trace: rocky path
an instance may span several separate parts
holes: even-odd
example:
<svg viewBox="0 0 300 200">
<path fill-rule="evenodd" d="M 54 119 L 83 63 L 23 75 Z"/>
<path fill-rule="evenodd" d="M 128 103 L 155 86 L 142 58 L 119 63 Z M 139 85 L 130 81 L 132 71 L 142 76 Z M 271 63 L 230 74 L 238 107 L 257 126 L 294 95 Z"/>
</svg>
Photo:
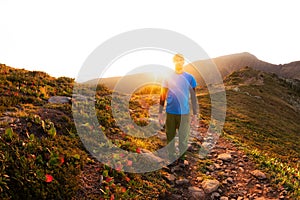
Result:
<svg viewBox="0 0 300 200">
<path fill-rule="evenodd" d="M 165 169 L 165 177 L 173 186 L 173 192 L 161 198 L 162 199 L 206 199 L 235 200 L 242 200 L 287 199 L 285 190 L 276 188 L 271 185 L 268 175 L 257 169 L 255 164 L 247 155 L 231 142 L 223 137 L 219 138 L 214 146 L 207 156 L 199 156 L 199 148 L 196 148 L 197 143 L 201 143 L 198 136 L 197 142 L 194 141 L 188 151 L 186 161 L 182 163 Z M 205 139 L 206 130 L 203 124 L 198 130 L 194 130 L 194 132 L 198 132 Z"/>
</svg>

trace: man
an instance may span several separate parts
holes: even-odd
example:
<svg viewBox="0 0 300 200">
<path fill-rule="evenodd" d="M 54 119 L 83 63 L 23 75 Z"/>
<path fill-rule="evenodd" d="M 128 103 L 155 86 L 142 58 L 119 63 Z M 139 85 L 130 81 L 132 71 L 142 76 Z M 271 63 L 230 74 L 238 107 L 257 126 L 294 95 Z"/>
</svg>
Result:
<svg viewBox="0 0 300 200">
<path fill-rule="evenodd" d="M 166 130 L 168 147 L 169 158 L 172 162 L 176 159 L 175 144 L 175 140 L 176 130 L 178 130 L 179 142 L 179 155 L 183 155 L 187 149 L 187 144 L 190 131 L 190 114 L 189 97 L 191 97 L 192 107 L 193 112 L 192 121 L 194 124 L 197 116 L 197 104 L 195 92 L 195 88 L 197 85 L 195 78 L 191 74 L 184 72 L 183 68 L 184 62 L 184 58 L 182 54 L 177 54 L 173 57 L 173 61 L 175 65 L 175 72 L 171 74 L 163 81 L 162 86 L 160 97 L 160 101 L 159 114 L 158 116 L 160 124 L 163 124 L 163 116 L 162 112 L 164 107 L 165 101 L 167 101 L 166 110 L 166 115 L 165 126 Z"/>
</svg>

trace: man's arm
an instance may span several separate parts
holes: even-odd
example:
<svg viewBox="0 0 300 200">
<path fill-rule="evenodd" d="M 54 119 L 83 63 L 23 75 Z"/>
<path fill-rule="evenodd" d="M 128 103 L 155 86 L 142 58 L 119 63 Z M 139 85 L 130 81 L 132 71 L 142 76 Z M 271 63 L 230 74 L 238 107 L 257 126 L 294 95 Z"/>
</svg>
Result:
<svg viewBox="0 0 300 200">
<path fill-rule="evenodd" d="M 164 124 L 163 119 L 164 118 L 162 112 L 164 108 L 165 101 L 167 96 L 168 89 L 167 88 L 163 88 L 161 89 L 160 100 L 159 110 L 158 119 L 160 124 L 162 125 Z"/>
<path fill-rule="evenodd" d="M 191 94 L 191 101 L 192 105 L 193 115 L 197 115 L 198 113 L 197 109 L 198 105 L 197 103 L 196 92 L 195 88 L 192 88 L 191 91 L 190 96 Z"/>
<path fill-rule="evenodd" d="M 193 126 L 198 124 L 198 113 L 197 109 L 198 107 L 196 95 L 196 91 L 194 87 L 193 90 L 192 88 L 190 93 L 191 97 L 192 107 L 193 112 L 192 119 L 191 121 Z"/>
<path fill-rule="evenodd" d="M 168 88 L 163 88 L 161 89 L 160 98 L 159 113 L 162 113 L 164 106 L 168 90 Z"/>
</svg>

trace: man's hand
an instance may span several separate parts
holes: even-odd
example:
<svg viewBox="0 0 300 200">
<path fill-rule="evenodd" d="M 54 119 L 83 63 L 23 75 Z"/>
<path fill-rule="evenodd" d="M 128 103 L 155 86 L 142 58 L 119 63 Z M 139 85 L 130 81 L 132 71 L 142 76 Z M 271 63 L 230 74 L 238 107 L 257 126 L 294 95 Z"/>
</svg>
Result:
<svg viewBox="0 0 300 200">
<path fill-rule="evenodd" d="M 160 125 L 163 125 L 164 123 L 164 117 L 163 113 L 159 113 L 158 116 L 158 120 Z"/>
</svg>

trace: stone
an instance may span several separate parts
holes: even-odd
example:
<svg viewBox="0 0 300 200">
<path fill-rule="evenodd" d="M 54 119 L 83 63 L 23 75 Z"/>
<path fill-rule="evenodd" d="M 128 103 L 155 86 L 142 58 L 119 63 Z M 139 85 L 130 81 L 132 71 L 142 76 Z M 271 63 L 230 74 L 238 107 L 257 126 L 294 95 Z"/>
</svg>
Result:
<svg viewBox="0 0 300 200">
<path fill-rule="evenodd" d="M 257 178 L 257 179 L 262 180 L 267 178 L 265 174 L 259 170 L 255 170 L 251 172 L 251 176 L 252 175 Z"/>
<path fill-rule="evenodd" d="M 172 194 L 171 197 L 171 199 L 177 200 L 181 200 L 182 198 L 182 196 L 177 194 Z"/>
<path fill-rule="evenodd" d="M 199 182 L 203 180 L 203 177 L 198 177 L 195 179 Z"/>
<path fill-rule="evenodd" d="M 234 182 L 233 179 L 234 178 L 228 177 L 226 180 L 227 183 L 232 184 Z"/>
<path fill-rule="evenodd" d="M 189 187 L 188 189 L 191 195 L 191 198 L 189 199 L 194 200 L 205 199 L 205 195 L 204 191 L 200 188 L 193 186 Z"/>
<path fill-rule="evenodd" d="M 284 200 L 285 198 L 284 194 L 283 196 L 282 194 L 279 198 L 280 200 Z"/>
<path fill-rule="evenodd" d="M 245 162 L 248 162 L 249 159 L 248 156 L 244 155 L 242 157 Z"/>
<path fill-rule="evenodd" d="M 203 142 L 202 147 L 207 150 L 211 149 L 213 145 L 211 142 Z"/>
<path fill-rule="evenodd" d="M 168 181 L 172 183 L 175 181 L 176 177 L 172 174 L 168 174 L 164 175 L 164 176 L 167 180 Z"/>
<path fill-rule="evenodd" d="M 237 87 L 236 87 L 232 89 L 234 92 L 239 92 L 241 90 Z"/>
<path fill-rule="evenodd" d="M 64 103 L 71 103 L 71 97 L 63 96 L 53 96 L 49 98 L 48 101 L 50 103 L 55 103 L 59 104 Z"/>
<path fill-rule="evenodd" d="M 220 194 L 217 192 L 213 192 L 211 196 L 211 199 L 215 200 L 213 199 L 219 199 L 220 198 Z"/>
<path fill-rule="evenodd" d="M 208 180 L 204 180 L 201 184 L 203 189 L 204 189 L 205 193 L 210 193 L 215 192 L 218 188 L 220 184 L 220 182 L 216 180 L 212 180 L 206 179 Z"/>
<path fill-rule="evenodd" d="M 220 200 L 229 200 L 229 198 L 224 196 L 220 197 Z"/>
<path fill-rule="evenodd" d="M 243 173 L 245 171 L 244 168 L 240 167 L 238 169 L 239 172 Z"/>
<path fill-rule="evenodd" d="M 160 157 L 157 156 L 152 152 L 146 149 L 141 149 L 141 153 L 142 153 L 152 162 L 158 163 L 162 163 L 166 161 L 164 160 Z"/>
<path fill-rule="evenodd" d="M 232 159 L 231 154 L 225 153 L 221 154 L 218 156 L 218 159 L 225 161 L 231 161 Z"/>
<path fill-rule="evenodd" d="M 219 164 L 215 163 L 214 164 L 215 169 L 220 170 L 221 168 L 221 166 Z"/>
<path fill-rule="evenodd" d="M 255 185 L 257 189 L 262 189 L 262 186 L 259 184 L 257 184 Z"/>
<path fill-rule="evenodd" d="M 185 185 L 189 183 L 189 180 L 187 179 L 180 179 L 175 181 L 176 185 Z"/>
<path fill-rule="evenodd" d="M 262 197 L 257 197 L 259 198 L 255 198 L 255 200 L 266 200 L 266 198 Z"/>
<path fill-rule="evenodd" d="M 186 160 L 184 160 L 184 165 L 187 166 L 189 165 L 189 162 Z"/>
<path fill-rule="evenodd" d="M 8 124 L 16 123 L 17 119 L 13 117 L 8 116 L 4 116 L 0 118 L 1 123 L 2 122 L 6 122 Z"/>
<path fill-rule="evenodd" d="M 216 168 L 212 165 L 210 165 L 206 167 L 210 172 L 213 172 L 215 169 Z"/>
<path fill-rule="evenodd" d="M 157 137 L 163 141 L 167 141 L 167 138 L 166 133 L 159 131 L 158 131 L 156 135 Z"/>
<path fill-rule="evenodd" d="M 173 173 L 176 172 L 180 172 L 184 170 L 178 165 L 177 165 L 175 166 L 171 169 L 172 174 Z"/>
</svg>

